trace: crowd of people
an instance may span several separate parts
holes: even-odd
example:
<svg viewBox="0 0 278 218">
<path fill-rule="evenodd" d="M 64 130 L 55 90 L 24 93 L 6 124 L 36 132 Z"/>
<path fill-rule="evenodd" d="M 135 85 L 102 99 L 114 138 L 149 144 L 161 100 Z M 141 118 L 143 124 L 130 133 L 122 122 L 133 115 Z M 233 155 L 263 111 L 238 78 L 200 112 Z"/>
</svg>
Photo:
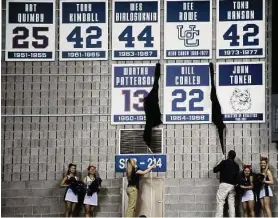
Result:
<svg viewBox="0 0 278 218">
<path fill-rule="evenodd" d="M 274 184 L 273 176 L 269 168 L 268 158 L 264 157 L 261 157 L 260 164 L 260 172 L 256 173 L 252 172 L 252 165 L 244 165 L 242 171 L 240 171 L 240 167 L 235 161 L 236 154 L 234 150 L 229 151 L 227 159 L 221 159 L 213 169 L 213 173 L 220 173 L 220 184 L 216 196 L 217 204 L 216 217 L 223 217 L 224 205 L 227 199 L 229 208 L 229 217 L 236 217 L 235 206 L 236 193 L 240 194 L 244 217 L 255 217 L 255 206 L 259 204 L 263 211 L 265 217 L 272 217 L 271 206 L 271 197 L 273 197 L 273 193 L 270 185 Z M 76 176 L 76 165 L 72 164 L 69 164 L 67 174 L 60 183 L 60 187 L 67 187 L 65 194 L 66 217 L 72 217 L 74 213 L 77 203 L 83 204 L 85 211 L 85 217 L 91 217 L 95 207 L 98 205 L 98 195 L 101 186 L 102 180 L 96 171 L 96 166 L 90 165 L 87 169 L 89 174 L 81 180 Z M 128 183 L 126 191 L 128 196 L 128 206 L 124 217 L 135 217 L 138 195 L 140 179 L 140 176 L 147 174 L 156 166 L 154 165 L 145 170 L 137 168 L 134 159 L 128 159 L 126 165 L 126 175 Z M 146 217 L 144 214 L 138 217 Z"/>
<path fill-rule="evenodd" d="M 228 154 L 228 158 L 225 160 L 220 160 L 214 168 L 213 171 L 215 173 L 220 173 L 220 184 L 217 193 L 216 197 L 217 201 L 217 208 L 216 217 L 223 217 L 223 210 L 226 199 L 228 200 L 229 212 L 229 217 L 235 217 L 235 201 L 236 193 L 240 194 L 244 215 L 244 217 L 255 217 L 255 205 L 259 206 L 263 211 L 265 217 L 272 217 L 271 206 L 271 197 L 273 197 L 273 193 L 270 185 L 274 184 L 273 176 L 269 168 L 269 163 L 267 157 L 261 157 L 260 162 L 260 172 L 256 173 L 252 172 L 252 165 L 244 165 L 242 173 L 240 170 L 239 166 L 235 161 L 236 153 L 232 149 Z"/>
</svg>

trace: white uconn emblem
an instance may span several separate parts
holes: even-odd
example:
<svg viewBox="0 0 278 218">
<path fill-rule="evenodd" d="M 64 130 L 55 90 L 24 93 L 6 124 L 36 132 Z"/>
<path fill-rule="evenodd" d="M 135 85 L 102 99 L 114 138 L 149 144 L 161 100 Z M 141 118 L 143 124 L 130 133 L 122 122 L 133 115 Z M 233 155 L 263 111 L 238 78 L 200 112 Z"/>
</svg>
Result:
<svg viewBox="0 0 278 218">
<path fill-rule="evenodd" d="M 199 36 L 199 30 L 195 30 L 196 26 L 197 25 L 189 25 L 189 30 L 187 30 L 183 31 L 183 25 L 179 25 L 177 26 L 178 32 L 178 39 L 184 41 L 184 46 L 187 47 L 195 47 L 199 46 L 199 39 L 194 38 L 197 36 Z"/>
</svg>

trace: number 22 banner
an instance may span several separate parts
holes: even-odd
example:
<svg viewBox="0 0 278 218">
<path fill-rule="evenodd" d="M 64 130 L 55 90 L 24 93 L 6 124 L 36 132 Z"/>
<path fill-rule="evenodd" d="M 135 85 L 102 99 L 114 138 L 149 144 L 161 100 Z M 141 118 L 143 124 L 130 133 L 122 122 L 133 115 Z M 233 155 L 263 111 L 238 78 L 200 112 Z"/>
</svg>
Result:
<svg viewBox="0 0 278 218">
<path fill-rule="evenodd" d="M 111 112 L 111 124 L 145 124 L 145 115 L 143 103 L 144 98 L 148 95 L 152 88 L 154 81 L 154 76 L 155 64 L 112 64 L 112 89 Z"/>
<path fill-rule="evenodd" d="M 160 59 L 160 1 L 154 0 L 143 0 L 139 1 L 133 0 L 128 1 L 124 0 L 114 0 L 113 3 L 112 44 L 112 60 L 149 60 Z"/>
<path fill-rule="evenodd" d="M 6 46 L 5 57 L 6 61 L 55 61 L 55 5 L 54 0 L 41 0 L 37 1 L 23 0 L 8 0 L 7 3 L 6 26 Z"/>
<path fill-rule="evenodd" d="M 163 115 L 164 119 L 163 123 L 168 124 L 188 124 L 211 123 L 211 105 L 210 94 L 211 90 L 210 85 L 210 73 L 208 64 L 196 63 L 189 64 L 181 63 L 183 64 L 166 64 L 164 67 L 164 106 Z"/>
<path fill-rule="evenodd" d="M 217 0 L 217 59 L 226 58 L 261 58 L 265 57 L 265 0 L 246 0 L 242 1 L 224 0 Z"/>
<path fill-rule="evenodd" d="M 59 59 L 67 61 L 68 60 L 107 60 L 108 56 L 108 13 L 107 0 L 82 1 L 70 0 L 61 0 L 60 3 L 60 52 Z"/>
</svg>

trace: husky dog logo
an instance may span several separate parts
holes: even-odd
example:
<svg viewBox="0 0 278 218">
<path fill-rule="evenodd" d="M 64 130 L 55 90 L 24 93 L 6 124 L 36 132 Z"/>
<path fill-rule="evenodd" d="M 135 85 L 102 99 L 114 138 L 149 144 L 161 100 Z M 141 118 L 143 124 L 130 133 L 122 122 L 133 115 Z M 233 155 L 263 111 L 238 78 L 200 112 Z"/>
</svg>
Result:
<svg viewBox="0 0 278 218">
<path fill-rule="evenodd" d="M 247 90 L 249 89 L 241 90 L 237 88 L 233 91 L 232 97 L 231 95 L 230 101 L 232 108 L 236 111 L 241 112 L 249 110 L 251 107 L 251 99 L 250 92 Z"/>
</svg>

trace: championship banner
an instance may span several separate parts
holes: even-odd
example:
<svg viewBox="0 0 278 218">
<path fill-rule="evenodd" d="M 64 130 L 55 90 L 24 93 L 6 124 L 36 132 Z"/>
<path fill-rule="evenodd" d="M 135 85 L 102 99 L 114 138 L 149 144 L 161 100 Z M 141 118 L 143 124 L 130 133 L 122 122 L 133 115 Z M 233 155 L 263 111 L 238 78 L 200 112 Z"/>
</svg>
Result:
<svg viewBox="0 0 278 218">
<path fill-rule="evenodd" d="M 164 67 L 164 105 L 163 116 L 164 120 L 163 123 L 168 124 L 190 124 L 211 123 L 211 105 L 210 94 L 211 90 L 210 85 L 210 77 L 209 64 L 205 63 L 194 63 L 190 64 L 182 63 L 177 64 L 166 64 Z"/>
<path fill-rule="evenodd" d="M 143 102 L 144 98 L 148 95 L 152 88 L 154 81 L 154 76 L 155 64 L 112 64 L 112 89 L 111 112 L 111 124 L 145 124 L 145 115 Z"/>
<path fill-rule="evenodd" d="M 55 59 L 55 4 L 54 0 L 7 0 L 6 27 L 6 37 L 5 60 L 8 61 L 54 61 Z"/>
<path fill-rule="evenodd" d="M 112 14 L 113 12 L 112 33 L 112 60 L 154 60 L 160 59 L 160 1 L 156 0 L 143 0 L 139 1 L 133 0 L 128 1 L 124 0 L 114 0 Z"/>
<path fill-rule="evenodd" d="M 60 36 L 59 59 L 63 61 L 76 60 L 108 60 L 108 11 L 107 0 L 82 1 L 70 0 L 60 0 Z"/>
<path fill-rule="evenodd" d="M 165 0 L 164 21 L 164 59 L 211 59 L 212 55 L 212 0 L 194 0 L 190 1 L 178 0 Z"/>
<path fill-rule="evenodd" d="M 217 63 L 217 94 L 220 104 L 222 108 L 223 119 L 225 123 L 265 123 L 265 66 L 264 62 L 234 62 L 228 63 Z"/>
<path fill-rule="evenodd" d="M 223 0 L 217 0 L 217 40 L 216 38 L 217 45 L 217 49 L 216 51 L 218 59 L 233 58 L 261 58 L 265 57 L 265 0 L 247 0 L 243 1 Z"/>
</svg>

